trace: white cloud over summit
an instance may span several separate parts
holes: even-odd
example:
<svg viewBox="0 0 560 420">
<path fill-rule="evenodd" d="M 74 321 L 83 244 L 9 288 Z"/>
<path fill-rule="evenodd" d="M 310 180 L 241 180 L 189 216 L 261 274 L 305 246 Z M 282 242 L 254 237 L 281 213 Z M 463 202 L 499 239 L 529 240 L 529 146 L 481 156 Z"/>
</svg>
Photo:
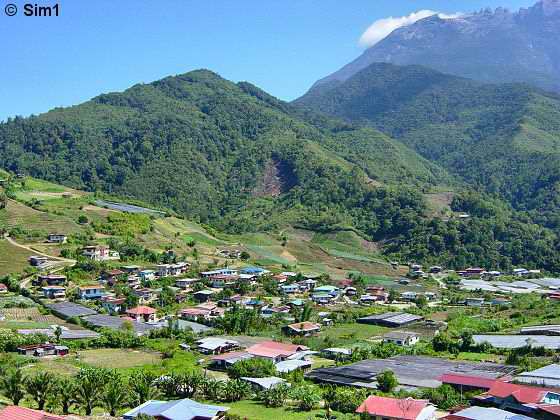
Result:
<svg viewBox="0 0 560 420">
<path fill-rule="evenodd" d="M 390 17 L 377 20 L 367 28 L 360 38 L 359 42 L 362 47 L 371 47 L 386 37 L 392 32 L 398 28 L 411 25 L 420 20 L 437 14 L 442 19 L 449 19 L 456 18 L 462 15 L 461 13 L 457 13 L 451 15 L 439 13 L 431 10 L 419 10 L 421 11 L 414 12 L 407 16 L 399 17 Z"/>
</svg>

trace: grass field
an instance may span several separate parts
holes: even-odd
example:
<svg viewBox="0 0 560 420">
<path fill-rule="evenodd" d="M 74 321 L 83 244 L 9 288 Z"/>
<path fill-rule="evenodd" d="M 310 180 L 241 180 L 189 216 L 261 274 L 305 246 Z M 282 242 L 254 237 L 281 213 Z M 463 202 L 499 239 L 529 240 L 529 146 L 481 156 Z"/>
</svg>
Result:
<svg viewBox="0 0 560 420">
<path fill-rule="evenodd" d="M 32 254 L 28 251 L 12 245 L 4 239 L 0 239 L 0 276 L 2 276 L 14 273 L 22 273 L 27 266 L 28 268 L 28 257 Z"/>
<path fill-rule="evenodd" d="M 269 408 L 254 401 L 239 401 L 241 402 L 228 403 L 223 405 L 230 407 L 229 414 L 238 415 L 243 419 L 260 420 L 280 419 L 285 420 L 304 420 L 320 418 L 325 418 L 326 411 L 320 409 L 307 412 L 299 411 L 291 407 Z M 337 419 L 342 420 L 358 418 L 357 416 L 349 415 L 344 415 L 340 413 L 334 413 Z"/>
<path fill-rule="evenodd" d="M 78 351 L 77 360 L 82 363 L 97 367 L 108 368 L 123 369 L 147 365 L 157 364 L 161 362 L 161 355 L 155 352 L 150 352 L 139 350 L 107 349 L 96 349 L 92 350 Z"/>
<path fill-rule="evenodd" d="M 328 347 L 337 346 L 350 346 L 360 342 L 364 342 L 370 339 L 379 338 L 389 329 L 380 326 L 354 323 L 350 323 L 348 324 L 340 324 L 330 327 L 324 327 L 318 335 L 307 339 L 311 347 L 320 347 L 323 345 L 328 343 Z"/>
</svg>

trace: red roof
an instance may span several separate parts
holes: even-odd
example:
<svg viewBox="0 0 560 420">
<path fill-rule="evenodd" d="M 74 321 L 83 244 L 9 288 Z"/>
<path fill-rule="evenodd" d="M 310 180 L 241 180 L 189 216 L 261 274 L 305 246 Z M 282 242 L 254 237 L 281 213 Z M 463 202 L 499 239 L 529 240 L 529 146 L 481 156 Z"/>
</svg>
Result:
<svg viewBox="0 0 560 420">
<path fill-rule="evenodd" d="M 246 349 L 246 351 L 251 354 L 255 356 L 259 356 L 263 357 L 274 358 L 280 356 L 289 356 L 299 351 L 308 349 L 308 347 L 300 345 L 288 344 L 278 342 L 270 341 L 266 341 L 254 345 Z"/>
<path fill-rule="evenodd" d="M 0 290 L 8 290 L 8 288 L 5 284 L 1 283 L 0 284 Z"/>
<path fill-rule="evenodd" d="M 139 307 L 132 308 L 126 311 L 127 314 L 138 315 L 148 315 L 155 314 L 156 310 L 153 308 L 146 306 L 137 306 Z"/>
<path fill-rule="evenodd" d="M 294 330 L 299 331 L 312 331 L 320 329 L 321 325 L 313 322 L 305 321 L 306 322 L 301 322 L 288 325 L 288 327 Z"/>
<path fill-rule="evenodd" d="M 548 413 L 558 416 L 560 416 L 560 405 L 552 404 L 544 404 L 538 406 L 539 409 Z"/>
<path fill-rule="evenodd" d="M 207 315 L 211 312 L 209 309 L 197 308 L 188 308 L 181 310 L 181 314 L 184 315 L 199 316 L 203 316 Z"/>
<path fill-rule="evenodd" d="M 496 381 L 492 386 L 485 394 L 486 395 L 493 396 L 499 398 L 506 398 L 510 396 L 514 398 L 520 403 L 524 404 L 533 403 L 533 404 L 540 403 L 548 392 L 554 392 L 554 391 L 546 388 L 527 386 L 504 382 Z"/>
<path fill-rule="evenodd" d="M 419 400 L 408 398 L 403 400 L 394 398 L 374 396 L 370 396 L 357 408 L 356 413 L 367 413 L 373 416 L 385 417 L 406 420 L 416 420 L 422 410 L 429 405 L 429 401 L 425 400 Z"/>
<path fill-rule="evenodd" d="M 22 407 L 14 406 L 9 406 L 0 411 L 0 420 L 63 420 L 63 417 L 58 416 L 41 411 L 31 409 Z"/>
<path fill-rule="evenodd" d="M 240 351 L 236 352 L 229 352 L 222 354 L 216 355 L 211 357 L 211 360 L 219 360 L 217 361 L 224 360 L 228 360 L 239 357 L 244 357 L 242 356 L 248 355 L 248 353 L 244 351 Z"/>
<path fill-rule="evenodd" d="M 468 386 L 483 389 L 490 389 L 496 380 L 496 379 L 474 376 L 458 374 L 451 373 L 447 373 L 442 375 L 439 379 L 442 383 L 448 384 Z"/>
</svg>

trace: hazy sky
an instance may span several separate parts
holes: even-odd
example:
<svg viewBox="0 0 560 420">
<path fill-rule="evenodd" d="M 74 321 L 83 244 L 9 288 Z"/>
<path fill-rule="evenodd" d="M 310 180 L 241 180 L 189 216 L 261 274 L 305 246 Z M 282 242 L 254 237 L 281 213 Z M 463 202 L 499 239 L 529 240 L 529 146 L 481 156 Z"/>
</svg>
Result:
<svg viewBox="0 0 560 420">
<path fill-rule="evenodd" d="M 513 10 L 531 5 L 535 0 L 220 0 L 59 0 L 60 17 L 22 17 L 25 2 L 20 0 L 2 0 L 0 11 L 0 121 L 10 116 L 45 112 L 53 107 L 77 104 L 103 92 L 122 90 L 136 83 L 153 81 L 171 74 L 177 74 L 200 68 L 208 68 L 233 81 L 247 80 L 284 100 L 291 100 L 304 93 L 314 81 L 336 70 L 359 55 L 363 50 L 396 26 L 435 12 L 450 15 L 477 10 L 486 7 L 506 7 Z M 7 17 L 4 8 L 9 2 L 18 6 L 18 15 Z M 52 5 L 56 3 L 36 0 L 39 5 Z"/>
</svg>

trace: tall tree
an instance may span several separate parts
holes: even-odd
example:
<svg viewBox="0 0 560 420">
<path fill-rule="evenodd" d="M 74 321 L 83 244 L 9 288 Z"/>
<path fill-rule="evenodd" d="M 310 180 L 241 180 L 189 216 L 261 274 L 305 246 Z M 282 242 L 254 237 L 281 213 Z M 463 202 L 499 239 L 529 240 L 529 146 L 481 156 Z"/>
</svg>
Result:
<svg viewBox="0 0 560 420">
<path fill-rule="evenodd" d="M 25 395 L 24 390 L 24 378 L 22 372 L 20 368 L 17 368 L 6 371 L 8 372 L 0 378 L 0 385 L 3 390 L 5 395 L 12 401 L 14 405 L 18 405 Z"/>
<path fill-rule="evenodd" d="M 27 392 L 37 403 L 39 411 L 43 409 L 47 399 L 53 390 L 56 382 L 55 376 L 49 372 L 40 372 L 31 376 L 27 376 L 24 380 L 24 387 Z"/>
</svg>

